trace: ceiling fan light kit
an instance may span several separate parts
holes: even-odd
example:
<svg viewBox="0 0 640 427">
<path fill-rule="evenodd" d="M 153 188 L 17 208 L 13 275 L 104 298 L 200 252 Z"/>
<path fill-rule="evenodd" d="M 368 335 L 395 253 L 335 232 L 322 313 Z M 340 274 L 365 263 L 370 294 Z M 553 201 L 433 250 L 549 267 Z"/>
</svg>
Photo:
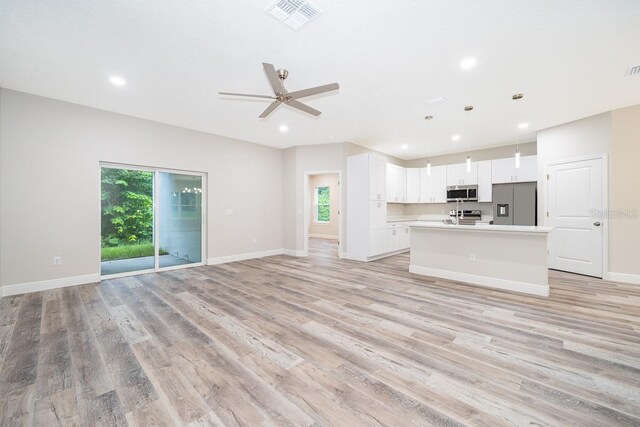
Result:
<svg viewBox="0 0 640 427">
<path fill-rule="evenodd" d="M 285 87 L 284 82 L 290 73 L 285 69 L 280 69 L 276 70 L 272 64 L 266 63 L 262 63 L 264 70 L 275 96 L 258 95 L 226 92 L 219 92 L 220 95 L 240 96 L 267 99 L 272 99 L 273 101 L 258 118 L 265 118 L 270 114 L 281 104 L 285 104 L 314 116 L 319 116 L 321 112 L 297 100 L 298 99 L 332 91 L 339 89 L 339 83 L 332 83 L 324 85 L 296 91 L 288 92 Z"/>
</svg>

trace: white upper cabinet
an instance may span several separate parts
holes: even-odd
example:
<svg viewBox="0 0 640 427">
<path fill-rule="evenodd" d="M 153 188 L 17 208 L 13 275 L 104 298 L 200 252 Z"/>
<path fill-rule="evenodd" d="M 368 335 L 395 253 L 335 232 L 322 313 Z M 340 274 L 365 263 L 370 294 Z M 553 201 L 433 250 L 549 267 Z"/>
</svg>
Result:
<svg viewBox="0 0 640 427">
<path fill-rule="evenodd" d="M 406 199 L 407 182 L 406 177 L 406 169 L 403 167 L 387 163 L 386 168 L 386 175 L 387 201 L 393 203 L 404 203 Z"/>
<path fill-rule="evenodd" d="M 385 160 L 371 155 L 368 156 L 369 176 L 369 200 L 386 201 L 387 195 L 387 169 Z"/>
<path fill-rule="evenodd" d="M 484 161 L 477 162 L 478 168 L 478 202 L 492 202 L 492 161 L 488 160 Z"/>
<path fill-rule="evenodd" d="M 471 165 L 470 171 L 467 171 L 467 167 L 466 163 L 462 163 L 449 165 L 446 166 L 447 172 L 447 179 L 446 177 L 447 186 L 466 185 L 478 185 L 478 167 L 477 162 L 472 162 Z"/>
<path fill-rule="evenodd" d="M 406 203 L 420 203 L 420 168 L 406 168 Z"/>
<path fill-rule="evenodd" d="M 537 181 L 537 156 L 522 156 L 520 159 L 520 168 L 515 169 L 516 179 L 519 182 L 528 182 Z"/>
<path fill-rule="evenodd" d="M 431 168 L 430 176 L 428 173 L 428 168 L 420 168 L 420 203 L 446 203 L 447 170 L 447 166 L 435 166 Z"/>
<path fill-rule="evenodd" d="M 537 181 L 537 156 L 533 155 L 534 156 L 521 156 L 519 169 L 515 167 L 515 157 L 492 160 L 492 183 L 526 182 Z"/>
</svg>

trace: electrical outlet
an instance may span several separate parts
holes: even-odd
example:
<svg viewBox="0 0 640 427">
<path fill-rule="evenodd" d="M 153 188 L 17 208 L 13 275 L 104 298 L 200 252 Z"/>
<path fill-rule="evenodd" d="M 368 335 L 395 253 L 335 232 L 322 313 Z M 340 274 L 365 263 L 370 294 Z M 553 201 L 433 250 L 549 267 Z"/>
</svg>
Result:
<svg viewBox="0 0 640 427">
<path fill-rule="evenodd" d="M 56 266 L 60 266 L 62 262 L 62 260 L 60 256 L 54 256 L 53 259 L 53 265 Z"/>
<path fill-rule="evenodd" d="M 475 263 L 476 261 L 476 254 L 470 254 L 469 260 L 471 261 L 469 262 Z"/>
</svg>

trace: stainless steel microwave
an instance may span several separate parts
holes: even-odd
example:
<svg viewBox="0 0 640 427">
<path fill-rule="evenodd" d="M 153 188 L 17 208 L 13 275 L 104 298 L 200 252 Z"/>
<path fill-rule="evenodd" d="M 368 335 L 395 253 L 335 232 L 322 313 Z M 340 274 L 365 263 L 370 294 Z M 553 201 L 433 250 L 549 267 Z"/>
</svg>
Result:
<svg viewBox="0 0 640 427">
<path fill-rule="evenodd" d="M 447 202 L 454 202 L 458 200 L 465 201 L 478 201 L 478 185 L 461 185 L 457 186 L 447 186 Z"/>
</svg>

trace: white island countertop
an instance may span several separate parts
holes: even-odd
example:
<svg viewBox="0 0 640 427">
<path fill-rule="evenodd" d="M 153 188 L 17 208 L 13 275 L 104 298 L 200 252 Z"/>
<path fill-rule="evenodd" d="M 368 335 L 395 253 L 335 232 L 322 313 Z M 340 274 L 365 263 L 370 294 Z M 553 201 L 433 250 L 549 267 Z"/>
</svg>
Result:
<svg viewBox="0 0 640 427">
<path fill-rule="evenodd" d="M 491 232 L 502 232 L 525 233 L 542 233 L 547 234 L 552 231 L 553 227 L 545 226 L 532 226 L 510 225 L 499 225 L 484 223 L 479 223 L 475 225 L 458 225 L 435 221 L 412 221 L 407 223 L 408 226 L 412 228 L 427 228 L 438 229 L 461 230 L 465 230 Z"/>
</svg>

